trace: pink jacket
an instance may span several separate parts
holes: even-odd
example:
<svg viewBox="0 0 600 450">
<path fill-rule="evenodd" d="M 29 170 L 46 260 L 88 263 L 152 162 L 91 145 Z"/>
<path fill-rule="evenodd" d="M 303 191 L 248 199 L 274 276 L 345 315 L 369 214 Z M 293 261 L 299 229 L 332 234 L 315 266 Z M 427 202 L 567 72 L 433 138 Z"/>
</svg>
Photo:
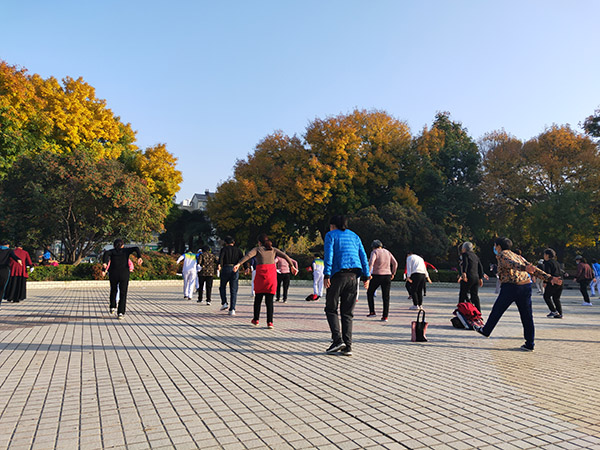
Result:
<svg viewBox="0 0 600 450">
<path fill-rule="evenodd" d="M 375 248 L 371 253 L 369 261 L 369 265 L 370 271 L 372 275 L 395 275 L 398 265 L 397 261 L 391 253 L 387 249 L 381 248 Z"/>
</svg>

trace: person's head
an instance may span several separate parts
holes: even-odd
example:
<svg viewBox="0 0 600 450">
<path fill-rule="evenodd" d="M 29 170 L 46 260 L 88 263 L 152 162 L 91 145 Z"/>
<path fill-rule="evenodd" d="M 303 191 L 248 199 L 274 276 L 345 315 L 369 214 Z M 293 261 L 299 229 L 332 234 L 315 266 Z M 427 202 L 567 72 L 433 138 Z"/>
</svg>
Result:
<svg viewBox="0 0 600 450">
<path fill-rule="evenodd" d="M 473 244 L 470 242 L 467 241 L 463 243 L 461 247 L 461 252 L 464 253 L 473 251 Z"/>
<path fill-rule="evenodd" d="M 9 246 L 9 244 L 8 240 L 4 239 L 1 239 L 0 242 L 0 246 L 7 247 Z"/>
<path fill-rule="evenodd" d="M 373 249 L 382 248 L 383 246 L 383 245 L 381 241 L 376 239 L 372 241 L 371 246 Z"/>
<path fill-rule="evenodd" d="M 318 259 L 322 256 L 318 253 L 314 253 L 313 255 L 315 259 Z"/>
<path fill-rule="evenodd" d="M 229 235 L 225 237 L 224 241 L 226 245 L 234 245 L 235 241 L 233 237 Z"/>
<path fill-rule="evenodd" d="M 597 264 L 597 260 L 596 259 L 592 259 L 591 262 L 593 264 Z"/>
<path fill-rule="evenodd" d="M 210 252 L 210 247 L 206 246 L 203 246 L 201 249 L 201 250 L 203 253 L 207 253 Z"/>
<path fill-rule="evenodd" d="M 266 248 L 267 250 L 271 250 L 273 247 L 272 248 L 272 243 L 268 236 L 264 233 L 261 233 L 258 237 L 258 241 L 260 245 Z"/>
<path fill-rule="evenodd" d="M 337 229 L 341 231 L 345 231 L 347 228 L 347 218 L 343 215 L 335 215 L 331 217 L 330 222 L 330 230 Z"/>
<path fill-rule="evenodd" d="M 580 255 L 578 255 L 575 257 L 575 261 L 579 264 L 580 263 L 586 263 L 586 261 L 584 257 Z"/>
<path fill-rule="evenodd" d="M 556 259 L 556 252 L 551 248 L 546 248 L 543 253 L 544 260 Z"/>
<path fill-rule="evenodd" d="M 504 250 L 509 250 L 512 246 L 512 241 L 509 239 L 505 237 L 499 237 L 495 239 L 494 243 L 494 247 L 498 253 Z"/>
<path fill-rule="evenodd" d="M 17 248 L 22 248 L 23 246 L 24 245 L 20 242 L 19 242 L 14 246 Z"/>
<path fill-rule="evenodd" d="M 116 249 L 122 248 L 124 245 L 124 241 L 121 239 L 119 238 L 115 240 L 113 244 Z"/>
</svg>

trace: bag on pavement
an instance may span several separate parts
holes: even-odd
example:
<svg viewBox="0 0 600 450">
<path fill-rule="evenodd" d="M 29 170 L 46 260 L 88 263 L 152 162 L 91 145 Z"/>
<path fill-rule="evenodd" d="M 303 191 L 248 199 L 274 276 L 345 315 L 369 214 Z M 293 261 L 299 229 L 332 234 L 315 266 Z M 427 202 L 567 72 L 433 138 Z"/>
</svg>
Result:
<svg viewBox="0 0 600 450">
<path fill-rule="evenodd" d="M 425 310 L 420 310 L 417 316 L 417 320 L 412 322 L 411 325 L 412 332 L 411 339 L 412 342 L 427 342 L 426 333 L 427 328 L 428 324 L 425 320 Z M 422 319 L 421 318 L 421 313 L 423 314 Z"/>
</svg>

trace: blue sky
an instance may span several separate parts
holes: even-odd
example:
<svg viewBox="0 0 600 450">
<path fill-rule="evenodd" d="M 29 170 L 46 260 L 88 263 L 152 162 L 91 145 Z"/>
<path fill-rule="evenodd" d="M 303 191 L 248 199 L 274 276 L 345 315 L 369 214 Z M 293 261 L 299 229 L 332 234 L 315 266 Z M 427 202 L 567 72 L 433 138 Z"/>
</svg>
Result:
<svg viewBox="0 0 600 450">
<path fill-rule="evenodd" d="M 409 124 L 414 135 L 432 121 L 437 111 L 449 111 L 453 119 L 462 122 L 476 140 L 489 131 L 502 128 L 522 139 L 529 139 L 553 124 L 570 124 L 575 128 L 600 105 L 600 59 L 598 55 L 600 4 L 599 0 L 555 1 L 418 0 L 222 1 L 76 1 L 6 0 L 2 7 L 0 33 L 0 58 L 46 77 L 83 77 L 121 118 L 137 131 L 138 145 L 143 148 L 163 141 L 177 158 L 184 178 L 178 200 L 217 186 L 231 176 L 234 163 L 250 154 L 260 139 L 276 130 L 300 135 L 311 120 L 363 108 L 384 110 Z"/>
</svg>

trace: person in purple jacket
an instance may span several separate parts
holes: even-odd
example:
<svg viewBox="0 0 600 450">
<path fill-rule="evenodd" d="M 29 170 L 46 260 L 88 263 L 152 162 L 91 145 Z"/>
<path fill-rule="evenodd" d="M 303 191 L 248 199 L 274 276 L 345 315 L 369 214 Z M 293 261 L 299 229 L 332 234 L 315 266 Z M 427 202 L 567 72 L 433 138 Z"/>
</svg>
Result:
<svg viewBox="0 0 600 450">
<path fill-rule="evenodd" d="M 337 214 L 330 219 L 330 230 L 326 235 L 324 241 L 324 286 L 327 290 L 325 311 L 332 336 L 332 344 L 325 352 L 331 354 L 341 351 L 342 355 L 352 356 L 352 327 L 353 313 L 357 298 L 358 286 L 358 276 L 362 280 L 365 288 L 369 287 L 370 272 L 366 253 L 359 236 L 347 228 L 347 222 L 345 217 Z M 338 315 L 338 306 L 341 314 L 341 333 L 340 330 L 340 319 Z"/>
</svg>

